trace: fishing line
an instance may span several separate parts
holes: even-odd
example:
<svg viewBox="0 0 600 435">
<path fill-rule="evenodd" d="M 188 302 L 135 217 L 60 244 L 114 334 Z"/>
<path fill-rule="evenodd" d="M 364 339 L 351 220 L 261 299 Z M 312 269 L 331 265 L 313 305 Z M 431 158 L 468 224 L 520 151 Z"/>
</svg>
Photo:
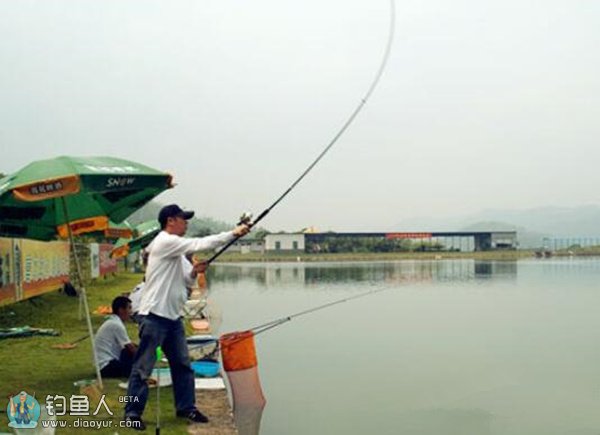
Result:
<svg viewBox="0 0 600 435">
<path fill-rule="evenodd" d="M 254 332 L 254 335 L 257 335 L 273 328 L 277 327 L 294 319 L 295 318 L 310 314 L 330 307 L 336 305 L 356 299 L 365 297 L 388 290 L 393 287 L 386 287 L 372 290 L 356 295 L 337 300 L 311 308 L 265 323 L 254 327 L 249 330 Z"/>
<path fill-rule="evenodd" d="M 314 307 L 280 318 L 256 326 L 243 331 L 245 332 L 252 331 L 255 336 L 262 333 L 282 325 L 296 318 L 310 314 L 330 307 L 336 305 L 353 300 L 365 297 L 394 288 L 396 287 L 384 287 L 365 292 L 352 296 L 336 300 Z M 207 343 L 205 344 L 200 344 L 197 348 L 214 345 L 214 343 Z M 223 347 L 223 344 L 217 341 L 219 349 Z M 237 340 L 232 340 L 229 345 L 235 344 Z M 242 337 L 239 341 L 245 340 Z"/>
<path fill-rule="evenodd" d="M 240 223 L 245 223 L 252 227 L 256 225 L 294 189 L 328 152 L 349 127 L 365 105 L 377 86 L 383 74 L 390 56 L 395 30 L 395 0 L 390 0 L 390 13 L 389 32 L 385 50 L 382 60 L 375 76 L 366 93 L 362 98 L 357 106 L 342 126 L 323 150 L 311 164 L 306 169 L 272 204 L 259 214 L 257 218 L 251 223 L 249 218 L 245 219 L 243 216 Z M 229 242 L 222 247 L 206 261 L 207 265 L 211 263 L 232 245 L 243 236 L 236 236 Z"/>
</svg>

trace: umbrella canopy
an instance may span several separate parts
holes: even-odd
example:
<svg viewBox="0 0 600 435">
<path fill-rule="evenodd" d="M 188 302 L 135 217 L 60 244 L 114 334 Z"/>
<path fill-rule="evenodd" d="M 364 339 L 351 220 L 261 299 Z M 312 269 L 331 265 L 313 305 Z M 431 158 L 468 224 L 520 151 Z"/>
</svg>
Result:
<svg viewBox="0 0 600 435">
<path fill-rule="evenodd" d="M 103 231 L 109 228 L 109 220 L 119 223 L 164 190 L 172 186 L 172 177 L 168 174 L 131 161 L 109 157 L 96 157 L 84 158 L 63 156 L 53 159 L 33 162 L 15 173 L 0 179 L 0 236 L 5 236 L 49 240 L 57 236 L 69 238 L 73 253 L 75 248 L 73 238 L 75 234 Z M 77 276 L 80 286 L 80 299 L 84 305 L 89 335 L 93 342 L 94 335 L 85 288 L 83 284 L 78 256 L 74 254 Z M 91 346 L 98 383 L 102 389 L 102 381 L 95 346 Z"/>
<path fill-rule="evenodd" d="M 104 237 L 112 239 L 118 239 L 123 238 L 127 239 L 133 237 L 134 231 L 131 226 L 126 220 L 121 223 L 116 223 L 110 220 L 108 227 L 103 232 Z"/>
<path fill-rule="evenodd" d="M 111 252 L 111 257 L 116 258 L 120 258 L 132 253 L 136 252 L 148 245 L 161 230 L 159 222 L 156 220 L 150 220 L 137 225 L 134 229 L 135 237 L 132 239 L 122 238 L 118 240 Z"/>
<path fill-rule="evenodd" d="M 67 219 L 74 235 L 88 232 L 103 231 L 109 227 L 109 219 L 117 223 L 122 221 L 157 195 L 172 186 L 172 176 L 135 162 L 111 157 L 93 157 L 85 158 L 64 156 L 58 158 L 33 162 L 15 173 L 0 179 L 0 236 L 18 237 L 42 240 L 53 240 L 57 235 L 64 238 L 68 236 Z M 64 208 L 61 203 L 63 196 L 68 210 L 68 218 L 64 212 Z"/>
</svg>

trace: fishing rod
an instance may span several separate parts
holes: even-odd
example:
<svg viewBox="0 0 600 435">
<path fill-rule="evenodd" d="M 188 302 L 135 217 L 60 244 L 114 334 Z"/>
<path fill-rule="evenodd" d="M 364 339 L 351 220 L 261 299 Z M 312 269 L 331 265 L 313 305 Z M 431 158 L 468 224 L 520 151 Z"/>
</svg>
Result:
<svg viewBox="0 0 600 435">
<path fill-rule="evenodd" d="M 245 332 L 252 331 L 254 336 L 275 328 L 296 318 L 310 314 L 330 307 L 336 305 L 353 300 L 365 297 L 391 289 L 392 287 L 385 287 L 372 290 L 348 297 L 336 300 L 283 317 L 253 327 L 244 331 Z M 245 337 L 241 337 L 238 339 L 233 339 L 227 344 L 219 343 L 219 347 L 230 346 L 245 339 Z M 201 347 L 213 345 L 213 343 L 206 343 L 197 347 Z"/>
<path fill-rule="evenodd" d="M 311 308 L 265 323 L 254 327 L 248 330 L 254 332 L 254 336 L 271 329 L 293 320 L 295 318 L 310 314 L 330 307 L 336 305 L 382 292 L 390 289 L 392 287 L 386 287 L 372 290 L 356 295 L 337 300 Z"/>
<path fill-rule="evenodd" d="M 390 15 L 389 32 L 386 46 L 382 60 L 375 76 L 366 93 L 352 113 L 323 150 L 317 157 L 293 183 L 268 207 L 259 214 L 257 218 L 252 221 L 252 215 L 248 213 L 244 213 L 240 219 L 239 224 L 246 224 L 251 228 L 257 224 L 291 192 L 306 176 L 328 152 L 349 127 L 365 105 L 378 84 L 387 64 L 391 51 L 395 29 L 395 0 L 390 0 Z M 232 245 L 244 235 L 239 235 L 223 246 L 205 262 L 207 265 L 211 263 L 228 249 Z"/>
</svg>

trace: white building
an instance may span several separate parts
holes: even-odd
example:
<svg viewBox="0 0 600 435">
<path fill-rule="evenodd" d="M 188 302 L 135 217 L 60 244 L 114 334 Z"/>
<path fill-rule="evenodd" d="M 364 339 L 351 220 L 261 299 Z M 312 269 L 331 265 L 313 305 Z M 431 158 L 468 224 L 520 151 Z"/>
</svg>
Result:
<svg viewBox="0 0 600 435">
<path fill-rule="evenodd" d="M 280 234 L 270 234 L 266 235 L 264 240 L 265 246 L 265 250 L 268 252 L 286 251 L 284 252 L 304 252 L 305 248 L 305 235 L 302 233 L 282 233 Z"/>
<path fill-rule="evenodd" d="M 230 252 L 238 252 L 243 254 L 252 253 L 264 253 L 265 249 L 264 247 L 264 243 L 262 240 L 254 239 L 249 239 L 247 240 L 243 238 L 234 243 L 229 249 Z"/>
</svg>

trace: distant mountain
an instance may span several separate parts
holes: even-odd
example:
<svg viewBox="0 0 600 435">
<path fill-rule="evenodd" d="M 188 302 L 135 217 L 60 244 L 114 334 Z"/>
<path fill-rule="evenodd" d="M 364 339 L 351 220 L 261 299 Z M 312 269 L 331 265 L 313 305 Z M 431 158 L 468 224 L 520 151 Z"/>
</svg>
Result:
<svg viewBox="0 0 600 435">
<path fill-rule="evenodd" d="M 573 207 L 546 207 L 523 210 L 486 210 L 476 215 L 469 218 L 476 221 L 492 220 L 510 223 L 527 229 L 557 237 L 596 237 L 600 236 L 600 206 L 590 205 L 585 206 Z"/>
<path fill-rule="evenodd" d="M 165 204 L 160 203 L 156 201 L 151 201 L 145 205 L 141 208 L 136 211 L 126 219 L 130 224 L 134 226 L 149 220 L 156 219 L 160 210 Z"/>
<path fill-rule="evenodd" d="M 233 224 L 220 221 L 207 217 L 198 217 L 196 216 L 190 220 L 187 232 L 188 236 L 202 236 L 230 230 L 234 226 Z M 155 201 L 151 201 L 128 217 L 127 221 L 134 226 L 138 224 L 149 220 L 156 219 L 160 210 L 165 204 Z"/>
<path fill-rule="evenodd" d="M 544 207 L 520 210 L 509 210 L 491 209 L 470 215 L 448 218 L 425 217 L 406 220 L 399 225 L 399 230 L 416 231 L 452 231 L 517 230 L 521 247 L 536 247 L 541 246 L 543 237 L 600 237 L 600 206 L 592 205 L 573 207 Z"/>
</svg>

